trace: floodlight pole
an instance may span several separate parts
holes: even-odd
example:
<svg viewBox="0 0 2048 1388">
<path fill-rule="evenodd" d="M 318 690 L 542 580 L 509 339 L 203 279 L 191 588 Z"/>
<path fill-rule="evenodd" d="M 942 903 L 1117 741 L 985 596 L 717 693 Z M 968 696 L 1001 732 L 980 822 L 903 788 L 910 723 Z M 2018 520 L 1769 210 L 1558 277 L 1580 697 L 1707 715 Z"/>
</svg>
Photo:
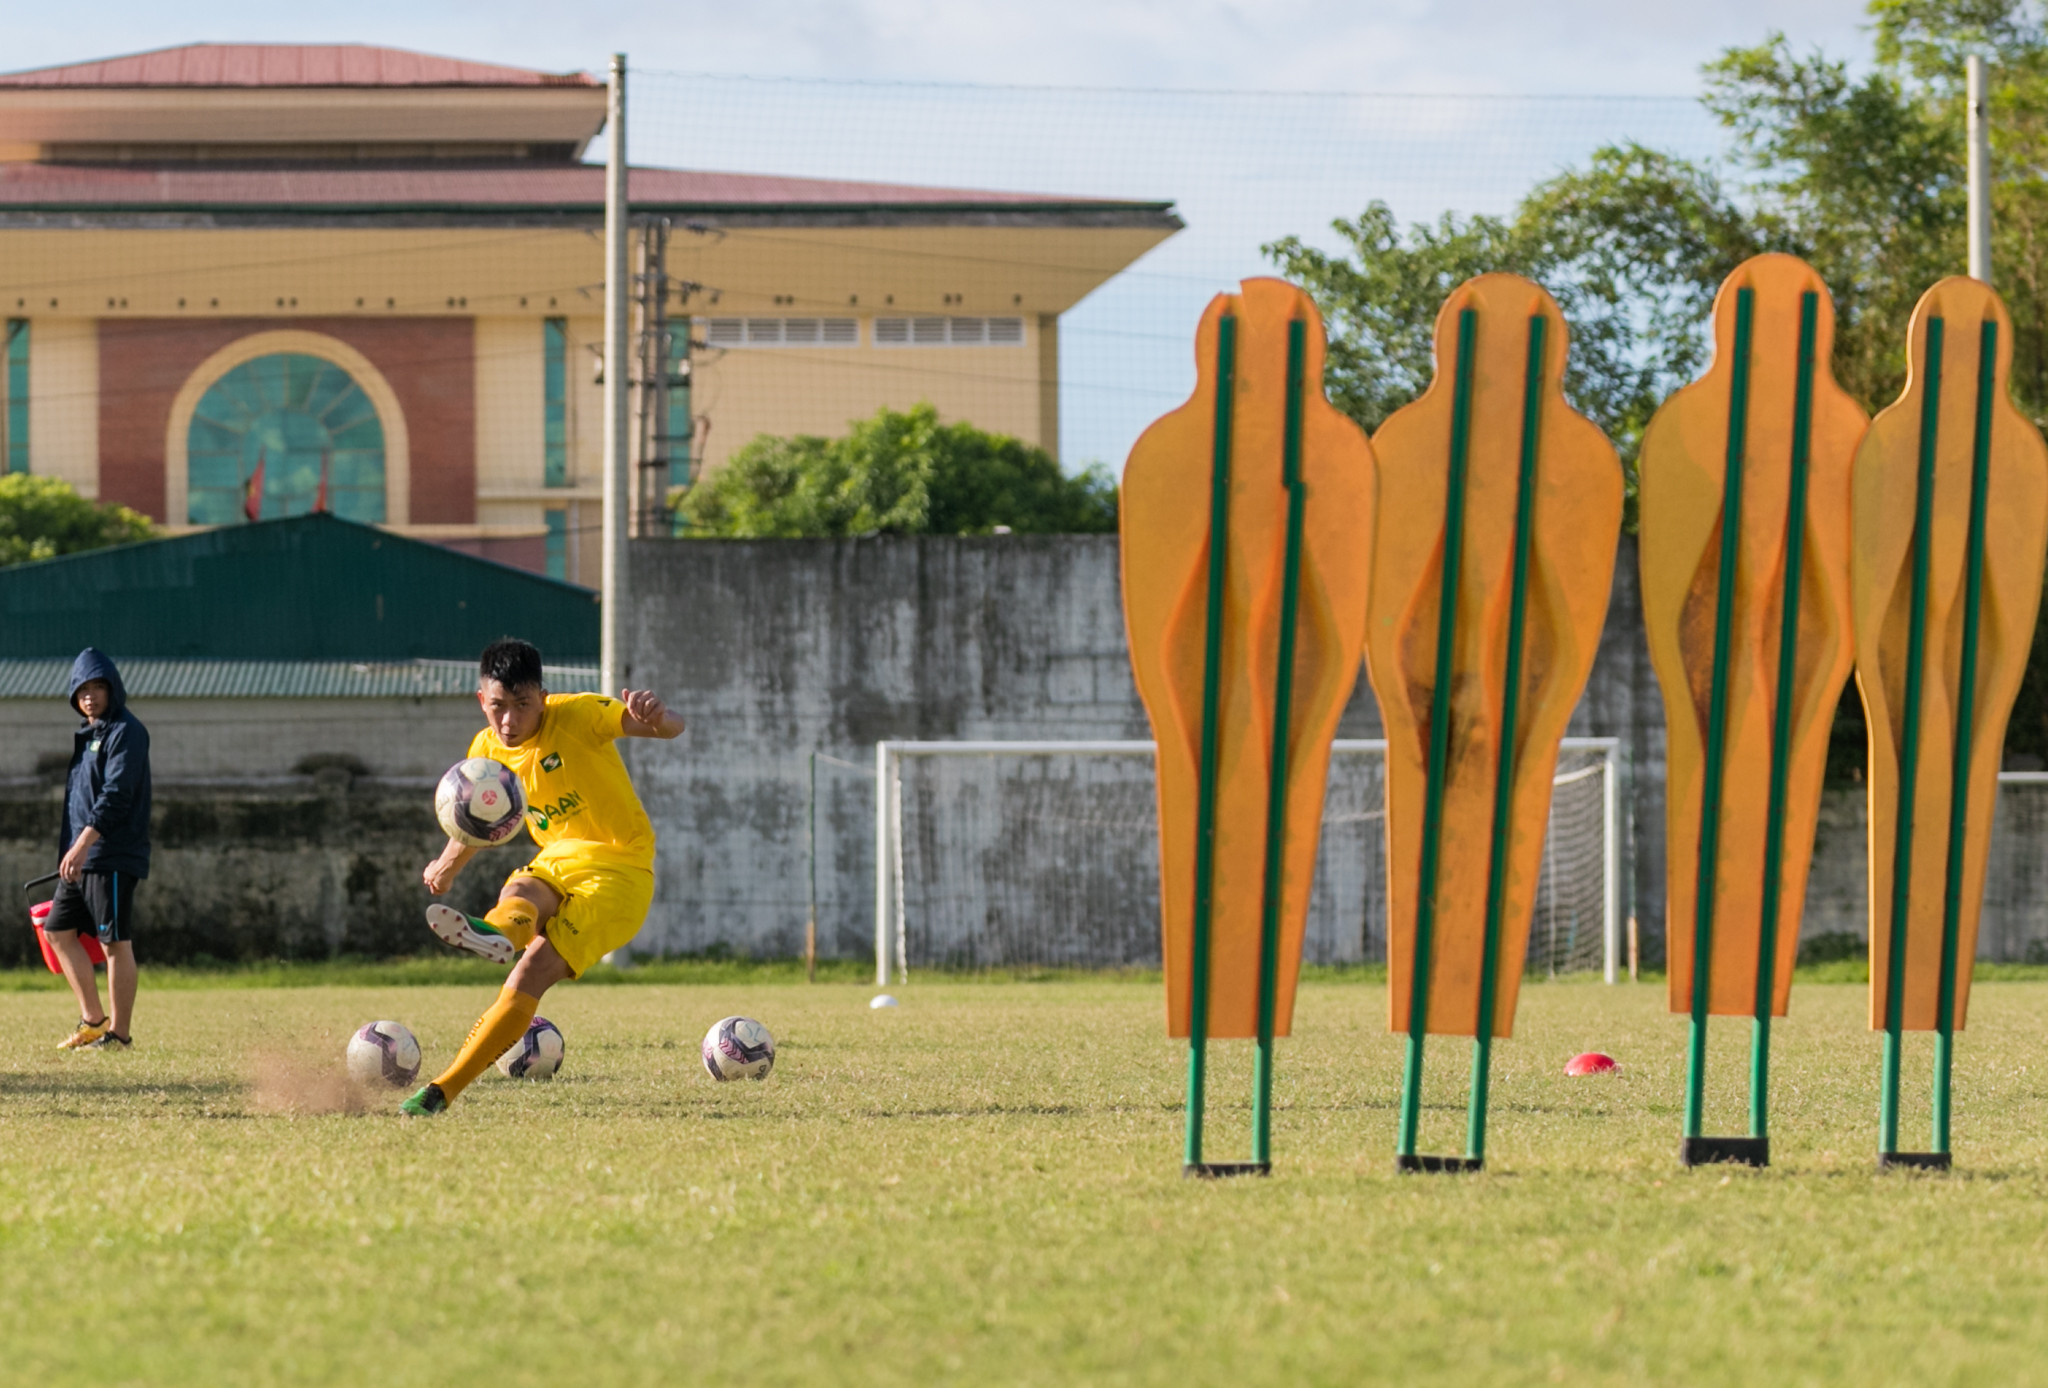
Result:
<svg viewBox="0 0 2048 1388">
<path fill-rule="evenodd" d="M 602 580 L 600 684 L 607 695 L 622 689 L 629 673 L 624 651 L 625 577 L 632 494 L 630 449 L 628 335 L 629 298 L 626 109 L 626 56 L 614 53 L 610 63 L 607 108 L 609 146 L 605 180 L 605 275 Z"/>
<path fill-rule="evenodd" d="M 1990 235 L 1990 184 L 1988 122 L 1986 118 L 1985 65 L 1982 55 L 1972 54 L 1966 57 L 1966 122 L 1968 173 L 1968 276 L 1988 285 L 1991 281 Z"/>
</svg>

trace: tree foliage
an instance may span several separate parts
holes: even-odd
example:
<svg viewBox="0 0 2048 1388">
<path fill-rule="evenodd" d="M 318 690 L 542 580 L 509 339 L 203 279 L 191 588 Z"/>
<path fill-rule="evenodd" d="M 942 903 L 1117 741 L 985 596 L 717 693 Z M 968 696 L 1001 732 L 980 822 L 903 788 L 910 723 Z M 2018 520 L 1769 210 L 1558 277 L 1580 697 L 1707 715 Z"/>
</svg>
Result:
<svg viewBox="0 0 2048 1388">
<path fill-rule="evenodd" d="M 1044 449 L 964 423 L 944 424 L 927 402 L 904 412 L 883 408 L 839 438 L 757 436 L 715 473 L 680 494 L 676 508 L 687 536 L 740 538 L 819 537 L 869 534 L 988 534 L 1000 526 L 1017 533 L 1072 533 L 1114 531 L 1117 521 L 1115 482 L 1098 467 L 1070 477 Z"/>
<path fill-rule="evenodd" d="M 1993 279 L 2014 317 L 2013 395 L 2023 411 L 2048 424 L 2048 6 L 2041 0 L 1869 0 L 1871 60 L 1858 68 L 1818 51 L 1798 52 L 1777 32 L 1752 47 L 1730 49 L 1705 67 L 1702 101 L 1731 133 L 1730 160 L 1719 170 L 1630 144 L 1599 149 L 1584 166 L 1533 187 L 1509 218 L 1452 217 L 1402 230 L 1382 203 L 1334 226 L 1342 248 L 1333 254 L 1289 237 L 1266 248 L 1276 265 L 1315 294 L 1331 329 L 1331 397 L 1369 429 L 1420 392 L 1432 375 L 1432 319 L 1445 296 L 1464 277 L 1487 270 L 1515 271 L 1544 283 L 1559 300 L 1573 332 L 1567 395 L 1616 440 L 1630 469 L 1649 413 L 1706 364 L 1709 302 L 1719 281 L 1745 256 L 1772 248 L 1804 256 L 1830 285 L 1837 313 L 1834 374 L 1873 413 L 1903 387 L 1907 323 L 1916 300 L 1936 280 L 1966 269 L 1965 54 L 1986 55 L 1992 155 Z M 2039 639 L 2007 745 L 2048 761 L 2048 643 Z"/>
<path fill-rule="evenodd" d="M 79 496 L 68 483 L 53 477 L 19 473 L 0 477 L 0 567 L 150 538 L 155 532 L 149 519 L 121 505 L 98 504 Z"/>
<path fill-rule="evenodd" d="M 1333 401 L 1369 429 L 1422 392 L 1433 372 L 1434 317 L 1446 297 L 1462 280 L 1487 271 L 1517 272 L 1544 284 L 1558 298 L 1572 330 L 1566 393 L 1620 444 L 1631 463 L 1643 426 L 1662 399 L 1701 368 L 1707 352 L 1705 314 L 1717 284 L 1736 263 L 1777 241 L 1734 203 L 1709 170 L 1635 144 L 1600 149 L 1585 169 L 1568 172 L 1533 188 L 1510 219 L 1446 215 L 1434 225 L 1413 225 L 1404 237 L 1385 203 L 1372 203 L 1359 217 L 1334 224 L 1346 251 L 1329 253 L 1290 236 L 1265 248 L 1281 270 L 1315 295 L 1331 330 L 1328 373 Z"/>
</svg>

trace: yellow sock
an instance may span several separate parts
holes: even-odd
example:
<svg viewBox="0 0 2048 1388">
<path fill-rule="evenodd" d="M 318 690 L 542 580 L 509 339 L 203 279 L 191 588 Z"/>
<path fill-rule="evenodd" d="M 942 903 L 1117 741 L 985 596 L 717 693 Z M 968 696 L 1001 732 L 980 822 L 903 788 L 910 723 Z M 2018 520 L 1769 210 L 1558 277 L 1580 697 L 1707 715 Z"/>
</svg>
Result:
<svg viewBox="0 0 2048 1388">
<path fill-rule="evenodd" d="M 451 1101 L 524 1034 L 536 1012 L 538 999 L 517 991 L 508 984 L 501 992 L 497 1000 L 479 1019 L 452 1065 L 433 1081 Z"/>
<path fill-rule="evenodd" d="M 524 949 L 533 943 L 538 928 L 538 909 L 530 902 L 522 898 L 513 897 L 502 900 L 485 914 L 484 919 L 519 948 Z"/>
</svg>

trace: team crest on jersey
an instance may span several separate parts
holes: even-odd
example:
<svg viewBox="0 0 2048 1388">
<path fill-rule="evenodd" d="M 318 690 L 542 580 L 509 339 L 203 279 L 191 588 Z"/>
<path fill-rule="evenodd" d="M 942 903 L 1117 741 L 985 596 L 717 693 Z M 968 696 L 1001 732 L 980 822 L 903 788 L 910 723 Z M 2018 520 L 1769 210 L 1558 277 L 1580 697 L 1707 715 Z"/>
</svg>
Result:
<svg viewBox="0 0 2048 1388">
<path fill-rule="evenodd" d="M 562 765 L 562 759 L 559 753 L 551 753 L 542 759 L 541 766 L 543 770 L 551 772 L 560 770 Z"/>
</svg>

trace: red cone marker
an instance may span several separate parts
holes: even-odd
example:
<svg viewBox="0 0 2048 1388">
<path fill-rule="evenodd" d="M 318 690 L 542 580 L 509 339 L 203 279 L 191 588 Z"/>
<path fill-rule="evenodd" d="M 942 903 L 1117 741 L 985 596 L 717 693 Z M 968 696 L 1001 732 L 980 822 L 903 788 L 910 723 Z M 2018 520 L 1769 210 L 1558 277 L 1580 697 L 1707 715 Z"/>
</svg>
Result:
<svg viewBox="0 0 2048 1388">
<path fill-rule="evenodd" d="M 1618 1070 L 1618 1064 L 1611 1056 L 1598 1052 L 1586 1052 L 1573 1057 L 1566 1067 L 1566 1076 L 1577 1077 L 1612 1072 Z"/>
</svg>

